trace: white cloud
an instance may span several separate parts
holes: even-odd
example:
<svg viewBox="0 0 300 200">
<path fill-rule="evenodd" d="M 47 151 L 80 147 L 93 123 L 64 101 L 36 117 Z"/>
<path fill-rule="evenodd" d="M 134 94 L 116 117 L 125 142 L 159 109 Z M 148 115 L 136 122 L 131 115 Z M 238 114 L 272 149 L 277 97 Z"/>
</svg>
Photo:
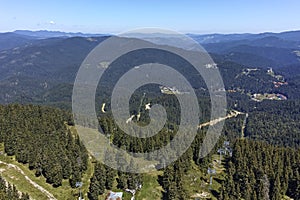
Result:
<svg viewBox="0 0 300 200">
<path fill-rule="evenodd" d="M 55 22 L 51 20 L 50 22 L 49 20 L 49 24 L 54 25 L 55 23 Z"/>
</svg>

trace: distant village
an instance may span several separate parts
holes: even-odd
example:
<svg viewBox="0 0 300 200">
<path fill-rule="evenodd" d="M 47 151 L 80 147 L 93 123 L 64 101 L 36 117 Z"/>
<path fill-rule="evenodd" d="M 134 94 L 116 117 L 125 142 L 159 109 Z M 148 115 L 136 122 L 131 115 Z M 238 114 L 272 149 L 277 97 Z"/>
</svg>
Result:
<svg viewBox="0 0 300 200">
<path fill-rule="evenodd" d="M 288 99 L 287 96 L 284 95 L 279 93 L 271 93 L 273 94 L 266 93 L 262 94 L 258 93 L 251 93 L 253 94 L 248 94 L 248 95 L 253 101 L 260 102 L 264 100 L 274 100 L 283 101 Z M 287 83 L 282 75 L 276 75 L 272 68 L 269 68 L 266 73 L 272 77 L 276 79 L 273 83 L 274 88 L 280 88 L 280 87 L 288 85 L 288 81 Z M 236 76 L 235 78 L 237 78 L 242 75 L 249 75 L 251 72 L 259 70 L 256 68 L 252 68 L 254 69 L 248 68 L 246 69 L 244 69 L 242 73 Z M 243 93 L 245 92 L 245 90 L 240 88 L 235 88 L 237 89 L 230 89 L 226 91 L 229 93 L 234 93 L 238 92 Z"/>
<path fill-rule="evenodd" d="M 161 92 L 161 93 L 166 94 L 183 94 L 183 92 L 181 92 L 175 87 L 171 87 L 161 86 L 159 87 Z"/>
<path fill-rule="evenodd" d="M 270 94 L 264 93 L 266 94 L 255 94 L 251 95 L 251 99 L 255 101 L 260 102 L 264 100 L 287 100 L 287 97 L 282 94 Z"/>
</svg>

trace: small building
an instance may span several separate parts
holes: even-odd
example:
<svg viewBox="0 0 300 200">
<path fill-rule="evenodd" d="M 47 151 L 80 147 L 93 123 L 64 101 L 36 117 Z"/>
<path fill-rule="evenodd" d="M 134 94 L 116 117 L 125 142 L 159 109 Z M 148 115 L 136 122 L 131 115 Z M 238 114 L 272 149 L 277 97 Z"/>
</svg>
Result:
<svg viewBox="0 0 300 200">
<path fill-rule="evenodd" d="M 123 194 L 123 192 L 113 192 L 111 191 L 107 194 L 106 199 L 107 200 L 122 200 Z"/>
<path fill-rule="evenodd" d="M 211 199 L 211 197 L 210 193 L 206 192 L 201 192 L 203 193 L 197 193 L 191 196 L 192 199 L 198 200 L 207 199 Z"/>
</svg>

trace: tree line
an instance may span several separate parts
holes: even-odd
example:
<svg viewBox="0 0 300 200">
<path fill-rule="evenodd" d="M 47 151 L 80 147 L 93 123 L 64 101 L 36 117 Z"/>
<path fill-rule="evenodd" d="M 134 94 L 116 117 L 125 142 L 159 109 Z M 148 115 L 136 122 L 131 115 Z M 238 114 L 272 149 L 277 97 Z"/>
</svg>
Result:
<svg viewBox="0 0 300 200">
<path fill-rule="evenodd" d="M 80 181 L 83 174 L 87 168 L 88 156 L 87 151 L 77 135 L 72 133 L 68 128 L 67 124 L 73 124 L 71 115 L 66 112 L 57 109 L 45 107 L 29 105 L 24 106 L 16 104 L 13 105 L 0 106 L 0 142 L 4 142 L 4 151 L 9 156 L 14 156 L 17 161 L 24 164 L 28 164 L 29 168 L 34 171 L 36 176 L 44 176 L 49 184 L 50 182 L 55 188 L 61 185 L 63 179 L 68 179 L 70 183 L 71 187 L 75 187 L 76 182 Z"/>
</svg>

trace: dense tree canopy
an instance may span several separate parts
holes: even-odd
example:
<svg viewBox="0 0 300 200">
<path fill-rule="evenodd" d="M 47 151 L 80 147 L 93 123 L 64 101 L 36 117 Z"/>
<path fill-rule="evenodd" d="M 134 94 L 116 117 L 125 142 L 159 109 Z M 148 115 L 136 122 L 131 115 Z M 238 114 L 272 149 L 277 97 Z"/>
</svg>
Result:
<svg viewBox="0 0 300 200">
<path fill-rule="evenodd" d="M 46 181 L 56 187 L 61 185 L 63 179 L 69 179 L 72 187 L 75 187 L 75 182 L 81 179 L 81 175 L 87 168 L 87 164 L 88 156 L 87 151 L 76 134 L 74 134 L 68 129 L 67 124 L 68 123 L 72 124 L 72 120 L 70 115 L 60 110 L 51 108 L 30 105 L 26 106 L 22 106 L 15 104 L 17 105 L 0 106 L 0 142 L 4 142 L 5 152 L 8 156 L 15 155 L 17 161 L 29 165 L 29 169 L 35 170 L 36 177 L 42 175 L 48 180 Z"/>
</svg>

